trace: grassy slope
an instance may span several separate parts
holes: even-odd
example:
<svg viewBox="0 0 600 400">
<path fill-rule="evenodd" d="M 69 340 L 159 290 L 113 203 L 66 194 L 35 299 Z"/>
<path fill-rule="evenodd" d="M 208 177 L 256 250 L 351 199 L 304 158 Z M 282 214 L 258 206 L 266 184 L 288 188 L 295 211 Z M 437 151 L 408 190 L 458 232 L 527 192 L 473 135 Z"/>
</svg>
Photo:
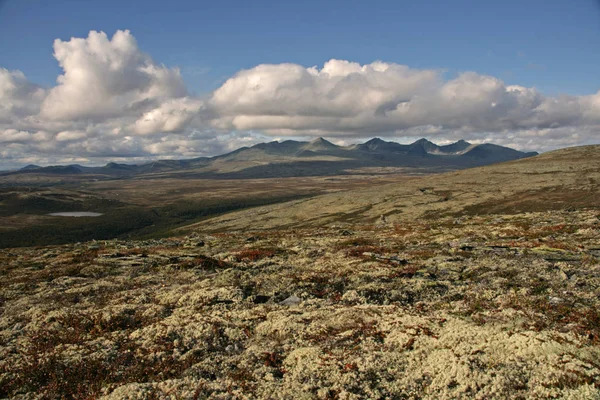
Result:
<svg viewBox="0 0 600 400">
<path fill-rule="evenodd" d="M 205 226 L 190 226 L 189 230 L 200 229 L 211 231 L 221 231 L 242 229 L 267 229 L 298 226 L 307 227 L 339 222 L 366 221 L 376 222 L 383 215 L 388 222 L 395 222 L 448 215 L 470 215 L 486 213 L 510 213 L 558 209 L 573 207 L 597 206 L 600 193 L 600 164 L 593 161 L 600 159 L 600 146 L 586 146 L 547 153 L 536 157 L 506 163 L 415 179 L 381 187 L 336 193 L 291 203 L 265 207 L 246 212 L 239 212 L 212 219 Z"/>
</svg>

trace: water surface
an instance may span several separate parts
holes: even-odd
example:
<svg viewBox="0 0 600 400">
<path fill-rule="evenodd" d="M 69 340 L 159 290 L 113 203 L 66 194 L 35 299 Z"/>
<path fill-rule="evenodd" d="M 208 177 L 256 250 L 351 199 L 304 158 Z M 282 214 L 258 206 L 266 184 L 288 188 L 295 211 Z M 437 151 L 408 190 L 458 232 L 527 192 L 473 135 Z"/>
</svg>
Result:
<svg viewBox="0 0 600 400">
<path fill-rule="evenodd" d="M 102 213 L 92 212 L 86 212 L 88 211 L 81 212 L 77 211 L 79 212 L 61 212 L 51 213 L 47 215 L 53 216 L 74 217 L 97 217 L 103 215 Z"/>
</svg>

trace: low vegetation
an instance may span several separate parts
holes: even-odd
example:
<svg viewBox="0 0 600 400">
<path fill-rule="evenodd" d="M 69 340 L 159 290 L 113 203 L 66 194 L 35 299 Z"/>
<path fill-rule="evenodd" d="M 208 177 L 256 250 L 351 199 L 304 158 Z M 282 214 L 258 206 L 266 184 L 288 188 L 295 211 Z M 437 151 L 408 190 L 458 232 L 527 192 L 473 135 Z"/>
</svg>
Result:
<svg viewBox="0 0 600 400">
<path fill-rule="evenodd" d="M 16 213 L 14 207 L 4 208 L 0 205 L 0 212 L 12 215 L 4 220 L 8 225 L 0 229 L 0 248 L 7 247 L 29 246 L 73 243 L 83 241 L 119 238 L 137 238 L 158 237 L 168 235 L 168 231 L 179 226 L 235 210 L 283 202 L 304 197 L 291 195 L 281 197 L 273 196 L 249 198 L 242 200 L 214 200 L 180 201 L 160 207 L 143 207 L 121 203 L 111 203 L 112 207 L 105 205 L 99 208 L 87 204 L 86 209 L 104 212 L 101 217 L 81 217 L 75 218 L 46 216 L 49 212 L 81 210 L 78 201 L 71 201 L 64 204 L 48 206 L 46 202 L 39 202 L 35 208 L 29 208 L 25 203 L 20 213 Z M 25 226 L 10 226 L 16 217 L 25 220 L 26 215 L 33 216 Z"/>
<path fill-rule="evenodd" d="M 4 182 L 0 178 L 0 248 L 60 244 L 117 238 L 132 239 L 167 237 L 173 229 L 232 211 L 308 198 L 324 193 L 405 180 L 405 175 L 385 175 L 377 176 L 360 174 L 337 177 L 310 177 L 271 179 L 248 179 L 244 180 L 183 178 L 171 177 L 167 174 L 143 179 L 115 179 L 103 181 L 88 177 L 81 182 L 54 182 L 49 179 L 31 182 L 21 186 L 14 186 L 17 182 Z M 67 211 L 90 211 L 102 213 L 102 217 L 67 218 L 50 216 L 46 214 Z"/>
<path fill-rule="evenodd" d="M 459 398 L 574 399 L 600 399 L 600 210 L 598 202 L 600 167 L 589 161 L 600 158 L 600 146 L 588 146 L 495 166 L 420 178 L 397 180 L 395 184 L 329 194 L 204 218 L 209 210 L 227 211 L 228 206 L 308 194 L 317 184 L 300 179 L 273 184 L 273 192 L 264 198 L 268 182 L 245 183 L 252 194 L 240 199 L 234 182 L 219 182 L 219 194 L 203 188 L 202 201 L 193 199 L 200 189 L 176 183 L 156 190 L 157 205 L 146 203 L 137 181 L 124 192 L 123 208 L 133 205 L 149 212 L 122 225 L 133 226 L 150 214 L 149 224 L 116 238 L 91 240 L 72 226 L 64 225 L 80 236 L 74 244 L 0 249 L 0 398 L 31 399 L 61 398 L 90 399 L 263 399 L 455 399 Z M 20 226 L 7 225 L 0 238 L 9 244 L 12 233 L 27 232 L 34 219 Z M 114 200 L 122 186 L 114 182 L 101 182 L 106 198 Z M 177 201 L 164 198 L 176 187 L 182 189 Z M 196 216 L 201 222 L 169 230 Z M 309 186 L 292 190 L 291 182 Z"/>
<path fill-rule="evenodd" d="M 47 247 L 0 250 L 0 398 L 170 398 L 174 399 L 285 398 L 357 399 L 362 398 L 557 398 L 590 399 L 600 395 L 600 246 L 600 210 L 593 208 L 571 211 L 454 217 L 376 226 L 360 225 L 187 236 L 141 240 L 113 240 Z"/>
</svg>

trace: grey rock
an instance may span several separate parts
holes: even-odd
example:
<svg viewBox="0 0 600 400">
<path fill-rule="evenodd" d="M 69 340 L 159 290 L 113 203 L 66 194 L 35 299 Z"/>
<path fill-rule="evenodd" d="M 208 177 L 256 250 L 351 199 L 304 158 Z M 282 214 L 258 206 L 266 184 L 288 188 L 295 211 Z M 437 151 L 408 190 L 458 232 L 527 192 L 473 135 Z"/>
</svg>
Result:
<svg viewBox="0 0 600 400">
<path fill-rule="evenodd" d="M 559 304 L 563 302 L 564 301 L 563 299 L 558 297 L 554 297 L 550 296 L 549 299 L 548 299 L 551 304 Z"/>
<path fill-rule="evenodd" d="M 294 295 L 292 295 L 287 298 L 279 303 L 280 305 L 293 306 L 298 305 L 302 300 L 298 297 Z"/>
</svg>

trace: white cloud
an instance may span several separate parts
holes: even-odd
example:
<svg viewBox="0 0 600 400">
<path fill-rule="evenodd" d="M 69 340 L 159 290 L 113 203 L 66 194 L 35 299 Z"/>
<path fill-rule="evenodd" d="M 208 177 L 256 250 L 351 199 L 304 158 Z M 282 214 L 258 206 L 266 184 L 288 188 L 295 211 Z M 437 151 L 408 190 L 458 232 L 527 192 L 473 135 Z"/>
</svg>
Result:
<svg viewBox="0 0 600 400">
<path fill-rule="evenodd" d="M 308 128 L 343 125 L 345 121 L 370 117 L 375 113 L 384 115 L 388 107 L 427 93 L 438 84 L 439 75 L 436 71 L 411 69 L 405 66 L 378 62 L 363 66 L 345 61 L 331 60 L 320 71 L 314 67 L 308 68 L 293 64 L 261 65 L 249 70 L 242 71 L 231 78 L 215 91 L 211 99 L 211 104 L 221 118 L 221 122 L 229 123 L 231 128 L 241 129 L 264 128 L 296 128 L 298 124 L 295 120 L 299 117 L 304 119 Z M 289 118 L 289 123 L 285 123 L 285 118 Z"/>
<path fill-rule="evenodd" d="M 238 73 L 215 91 L 209 103 L 217 116 L 212 125 L 223 129 L 262 130 L 272 134 L 283 135 L 314 134 L 336 136 L 369 136 L 374 134 L 386 136 L 412 136 L 411 132 L 419 133 L 418 127 L 436 126 L 441 135 L 450 131 L 499 133 L 508 130 L 542 129 L 569 126 L 579 126 L 599 123 L 600 95 L 583 97 L 565 96 L 553 98 L 545 97 L 535 89 L 514 85 L 507 85 L 499 79 L 468 71 L 451 80 L 444 81 L 441 72 L 433 70 L 414 70 L 406 66 L 380 62 L 364 65 L 331 59 L 320 70 L 314 67 L 306 68 L 294 64 L 262 65 Z"/>
<path fill-rule="evenodd" d="M 45 90 L 39 86 L 29 82 L 21 71 L 10 71 L 0 67 L 0 123 L 7 124 L 15 123 L 19 120 L 35 114 L 39 111 L 39 107 L 45 96 Z"/>
<path fill-rule="evenodd" d="M 151 134 L 159 132 L 165 132 L 169 133 L 181 131 L 190 124 L 193 119 L 197 117 L 200 110 L 204 102 L 192 98 L 186 97 L 184 98 L 173 99 L 163 103 L 158 107 L 144 113 L 133 125 L 132 130 L 137 133 L 142 135 Z"/>
<path fill-rule="evenodd" d="M 25 142 L 29 141 L 33 139 L 33 134 L 30 132 L 13 129 L 7 129 L 0 132 L 0 142 L 9 143 L 14 143 Z"/>
<path fill-rule="evenodd" d="M 64 72 L 57 80 L 58 85 L 50 90 L 42 106 L 42 115 L 47 119 L 56 120 L 103 119 L 109 117 L 120 117 L 134 113 L 140 108 L 167 99 L 185 96 L 186 91 L 179 69 L 172 69 L 154 64 L 151 58 L 139 50 L 135 38 L 127 31 L 117 31 L 110 40 L 104 32 L 90 31 L 88 38 L 73 38 L 68 41 L 54 40 L 54 55 Z"/>
<path fill-rule="evenodd" d="M 179 133 L 181 142 L 186 140 L 200 148 L 195 152 L 200 154 L 202 146 L 187 137 L 192 131 L 187 128 L 192 124 L 199 125 L 199 112 L 204 104 L 201 100 L 189 97 L 179 70 L 155 63 L 152 58 L 140 50 L 134 37 L 127 31 L 118 31 L 110 38 L 103 32 L 91 31 L 87 38 L 72 38 L 68 41 L 54 40 L 54 56 L 63 70 L 54 87 L 45 89 L 28 81 L 22 72 L 0 69 L 0 142 L 4 143 L 0 168 L 20 160 L 70 160 L 85 157 L 89 160 L 117 157 L 129 158 L 154 156 L 149 146 L 170 133 Z M 187 154 L 191 154 L 190 144 Z"/>
<path fill-rule="evenodd" d="M 77 160 L 101 163 L 107 160 L 132 161 L 153 158 L 176 158 L 218 154 L 275 137 L 299 137 L 324 136 L 348 143 L 375 136 L 398 138 L 406 142 L 418 137 L 427 137 L 441 142 L 462 139 L 478 142 L 493 142 L 525 149 L 540 150 L 598 142 L 600 135 L 600 91 L 592 95 L 547 97 L 534 88 L 506 84 L 498 78 L 467 71 L 448 81 L 440 70 L 411 68 L 407 66 L 379 61 L 364 65 L 344 60 L 330 60 L 321 67 L 306 67 L 295 64 L 264 64 L 239 72 L 225 81 L 219 88 L 201 98 L 191 96 L 186 89 L 179 69 L 157 63 L 140 49 L 130 31 L 118 31 L 110 38 L 103 32 L 91 31 L 87 38 L 54 41 L 54 55 L 63 71 L 54 87 L 44 88 L 27 80 L 23 72 L 0 69 L 0 168 L 33 160 L 43 163 Z"/>
<path fill-rule="evenodd" d="M 59 132 L 56 136 L 56 140 L 60 142 L 66 141 L 70 141 L 82 139 L 87 137 L 87 136 L 86 132 L 74 130 L 70 130 L 68 131 L 63 131 Z"/>
</svg>

